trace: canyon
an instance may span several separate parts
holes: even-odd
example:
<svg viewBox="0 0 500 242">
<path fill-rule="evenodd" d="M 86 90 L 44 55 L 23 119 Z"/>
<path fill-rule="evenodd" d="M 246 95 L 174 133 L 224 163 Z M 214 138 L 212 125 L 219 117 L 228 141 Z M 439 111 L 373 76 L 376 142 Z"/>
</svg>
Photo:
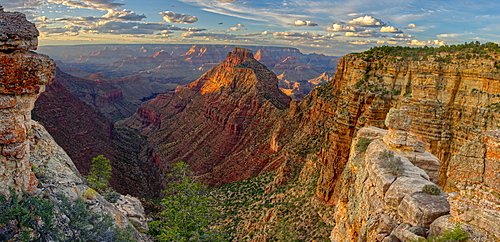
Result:
<svg viewBox="0 0 500 242">
<path fill-rule="evenodd" d="M 292 48 L 176 45 L 140 47 L 136 50 L 123 46 L 98 50 L 90 54 L 65 58 L 71 65 L 54 61 L 47 56 L 35 53 L 38 33 L 34 25 L 26 21 L 22 14 L 1 11 L 0 16 L 8 26 L 2 29 L 0 52 L 2 80 L 0 103 L 1 119 L 0 193 L 27 192 L 22 196 L 47 197 L 61 204 L 60 194 L 75 200 L 90 191 L 82 174 L 88 174 L 91 158 L 103 154 L 110 159 L 113 169 L 111 184 L 117 191 L 148 199 L 161 197 L 168 181 L 165 176 L 176 162 L 183 161 L 189 165 L 198 180 L 207 184 L 209 194 L 216 198 L 215 207 L 226 212 L 213 224 L 235 241 L 308 240 L 352 241 L 416 241 L 444 233 L 458 226 L 474 241 L 500 241 L 500 201 L 499 119 L 500 111 L 500 46 L 492 43 L 474 43 L 436 48 L 376 47 L 364 52 L 346 55 L 340 59 L 314 54 L 305 55 Z M 143 231 L 146 219 L 136 198 L 120 195 L 120 203 L 113 205 L 98 194 L 87 198 L 90 210 L 111 215 L 116 228 L 135 227 Z M 2 225 L 0 229 L 15 239 L 16 228 Z M 132 229 L 136 239 L 148 240 L 136 230 Z M 298 83 L 301 91 L 293 93 Z M 58 221 L 64 228 L 64 218 Z M 338 61 L 336 69 L 330 66 Z"/>
</svg>

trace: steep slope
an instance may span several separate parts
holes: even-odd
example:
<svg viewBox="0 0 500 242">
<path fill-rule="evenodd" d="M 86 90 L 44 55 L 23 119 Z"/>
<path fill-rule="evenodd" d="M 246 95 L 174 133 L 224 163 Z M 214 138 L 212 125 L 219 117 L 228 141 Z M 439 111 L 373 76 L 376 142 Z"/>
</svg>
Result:
<svg viewBox="0 0 500 242">
<path fill-rule="evenodd" d="M 115 130 L 114 124 L 96 109 L 87 104 L 62 86 L 60 78 L 56 78 L 54 82 L 47 86 L 46 90 L 37 101 L 33 113 L 33 118 L 42 123 L 57 142 L 61 145 L 71 158 L 80 172 L 86 176 L 89 172 L 92 158 L 102 155 L 110 159 L 114 171 L 110 181 L 112 186 L 121 193 L 142 196 L 150 195 L 149 191 L 155 189 L 148 186 L 146 176 L 153 169 L 143 166 L 139 166 L 136 160 L 140 145 L 140 139 L 126 139 Z"/>
<path fill-rule="evenodd" d="M 275 121 L 274 114 L 281 113 L 288 107 L 290 99 L 278 89 L 278 81 L 275 75 L 264 66 L 254 59 L 251 51 L 241 48 L 236 48 L 228 54 L 226 60 L 206 73 L 197 80 L 184 88 L 180 88 L 174 92 L 161 95 L 154 99 L 143 104 L 135 115 L 121 124 L 122 127 L 140 130 L 141 134 L 146 135 L 149 143 L 143 150 L 144 159 L 157 163 L 162 171 L 167 171 L 170 165 L 178 161 L 185 161 L 205 181 L 211 185 L 218 185 L 251 177 L 259 173 L 266 164 L 272 151 L 265 138 L 269 133 Z"/>
</svg>

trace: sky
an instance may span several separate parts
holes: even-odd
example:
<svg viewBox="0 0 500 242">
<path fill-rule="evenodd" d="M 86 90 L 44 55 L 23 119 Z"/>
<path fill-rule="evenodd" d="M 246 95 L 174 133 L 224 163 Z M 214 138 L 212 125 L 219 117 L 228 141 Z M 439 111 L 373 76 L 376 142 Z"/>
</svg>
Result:
<svg viewBox="0 0 500 242">
<path fill-rule="evenodd" d="M 457 44 L 474 41 L 500 43 L 500 1 L 496 0 L 365 0 L 120 0 L 0 0 L 0 4 L 8 11 L 19 11 L 25 13 L 30 21 L 35 22 L 40 32 L 39 45 L 113 44 L 214 44 L 284 46 L 295 47 L 306 53 L 320 53 L 339 56 L 352 52 L 360 52 L 374 46 L 389 45 L 412 46 L 435 46 Z"/>
</svg>

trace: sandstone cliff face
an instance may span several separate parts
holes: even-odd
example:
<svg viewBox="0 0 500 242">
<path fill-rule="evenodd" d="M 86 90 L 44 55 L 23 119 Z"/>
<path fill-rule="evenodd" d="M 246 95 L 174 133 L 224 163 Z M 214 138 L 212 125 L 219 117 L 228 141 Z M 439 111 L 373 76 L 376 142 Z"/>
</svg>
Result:
<svg viewBox="0 0 500 242">
<path fill-rule="evenodd" d="M 134 116 L 123 123 L 123 127 L 141 130 L 141 134 L 148 136 L 148 145 L 142 150 L 148 161 L 157 163 L 160 169 L 165 172 L 170 165 L 178 161 L 185 161 L 205 181 L 212 185 L 222 184 L 251 177 L 259 173 L 266 164 L 269 156 L 272 151 L 264 138 L 270 131 L 274 121 L 272 114 L 287 108 L 291 100 L 277 88 L 277 77 L 264 66 L 256 61 L 250 51 L 242 48 L 235 48 L 233 52 L 228 54 L 226 60 L 206 73 L 196 81 L 184 88 L 180 88 L 175 92 L 161 95 L 151 101 L 144 103 Z"/>
</svg>

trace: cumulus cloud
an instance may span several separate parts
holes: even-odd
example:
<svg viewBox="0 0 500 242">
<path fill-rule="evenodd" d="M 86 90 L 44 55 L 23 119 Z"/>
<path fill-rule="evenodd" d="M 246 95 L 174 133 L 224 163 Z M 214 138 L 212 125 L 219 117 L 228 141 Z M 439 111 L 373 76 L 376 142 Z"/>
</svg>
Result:
<svg viewBox="0 0 500 242">
<path fill-rule="evenodd" d="M 239 1 L 237 0 L 216 0 L 219 2 L 226 3 L 231 3 Z"/>
<path fill-rule="evenodd" d="M 380 32 L 385 33 L 402 33 L 402 31 L 392 26 L 383 26 L 382 28 L 381 26 Z"/>
<path fill-rule="evenodd" d="M 242 24 L 237 24 L 237 27 L 246 27 Z"/>
<path fill-rule="evenodd" d="M 43 25 L 38 27 L 39 31 L 41 32 L 43 36 L 48 36 L 54 34 L 61 34 L 74 36 L 79 34 L 79 31 L 83 28 L 79 26 L 67 25 L 62 27 L 58 27 L 52 28 L 45 26 L 47 25 Z"/>
<path fill-rule="evenodd" d="M 273 33 L 274 36 L 278 38 L 317 38 L 322 36 L 316 33 L 302 32 L 302 33 L 286 31 L 284 32 L 277 32 Z"/>
<path fill-rule="evenodd" d="M 367 15 L 363 17 L 359 17 L 348 22 L 348 24 L 351 26 L 362 27 L 378 27 L 385 26 L 385 23 L 381 20 L 368 15 Z"/>
<path fill-rule="evenodd" d="M 410 23 L 407 25 L 407 29 L 412 29 L 417 27 L 416 24 L 412 23 Z"/>
<path fill-rule="evenodd" d="M 242 28 L 236 27 L 232 27 L 228 30 L 231 31 L 237 31 L 241 29 Z"/>
<path fill-rule="evenodd" d="M 462 34 L 440 34 L 436 36 L 439 38 L 455 38 L 460 36 Z"/>
<path fill-rule="evenodd" d="M 166 27 L 167 30 L 178 31 L 182 31 L 197 32 L 204 31 L 207 29 L 203 28 L 199 28 L 193 27 L 195 28 L 183 28 L 172 25 L 170 25 Z"/>
<path fill-rule="evenodd" d="M 185 14 L 177 13 L 170 11 L 166 11 L 158 13 L 163 16 L 163 18 L 166 22 L 173 23 L 180 23 L 189 24 L 194 23 L 198 21 L 198 18 L 195 16 L 193 16 Z"/>
<path fill-rule="evenodd" d="M 327 28 L 327 31 L 332 32 L 355 32 L 359 31 L 356 27 L 352 26 L 345 25 L 334 23 L 331 28 Z"/>
<path fill-rule="evenodd" d="M 116 3 L 115 0 L 81 0 L 77 1 L 73 0 L 48 0 L 48 2 L 52 3 L 65 5 L 70 7 L 79 8 L 93 9 L 106 10 L 115 9 L 119 7 L 125 5 L 121 3 Z"/>
<path fill-rule="evenodd" d="M 147 17 L 143 14 L 139 15 L 137 14 L 133 11 L 124 10 L 116 9 L 109 9 L 107 13 L 100 18 L 105 19 L 107 19 L 117 21 L 140 21 L 146 18 Z"/>
<path fill-rule="evenodd" d="M 307 20 L 306 21 L 300 20 L 295 20 L 293 24 L 290 25 L 299 26 L 317 26 L 319 25 L 311 21 Z"/>
</svg>

